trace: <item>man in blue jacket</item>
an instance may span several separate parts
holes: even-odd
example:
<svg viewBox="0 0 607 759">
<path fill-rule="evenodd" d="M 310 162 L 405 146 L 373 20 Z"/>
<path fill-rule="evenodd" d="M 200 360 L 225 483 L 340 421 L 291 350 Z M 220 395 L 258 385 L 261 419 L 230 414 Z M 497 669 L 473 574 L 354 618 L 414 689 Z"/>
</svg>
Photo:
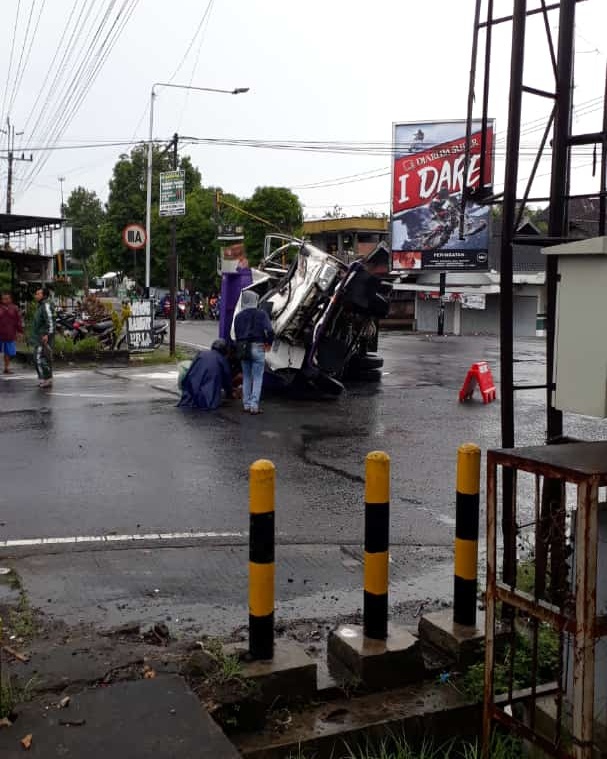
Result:
<svg viewBox="0 0 607 759">
<path fill-rule="evenodd" d="M 241 347 L 243 383 L 242 390 L 244 411 L 255 415 L 260 413 L 260 404 L 265 364 L 265 350 L 274 341 L 274 333 L 270 319 L 266 311 L 257 307 L 259 297 L 253 291 L 243 290 L 241 298 L 242 309 L 237 315 L 234 322 L 234 331 L 237 342 Z"/>
<path fill-rule="evenodd" d="M 210 350 L 200 351 L 192 363 L 182 382 L 182 396 L 178 406 L 214 410 L 220 406 L 222 398 L 222 388 L 227 398 L 232 398 L 232 380 L 230 368 L 227 358 L 228 348 L 227 343 L 222 339 L 218 339 L 213 342 Z"/>
</svg>

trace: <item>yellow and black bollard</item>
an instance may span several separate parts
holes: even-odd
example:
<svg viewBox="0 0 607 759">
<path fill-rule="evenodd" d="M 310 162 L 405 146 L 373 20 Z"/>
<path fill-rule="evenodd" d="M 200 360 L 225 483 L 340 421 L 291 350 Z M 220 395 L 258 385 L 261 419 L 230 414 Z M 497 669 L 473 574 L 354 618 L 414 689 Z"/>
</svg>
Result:
<svg viewBox="0 0 607 759">
<path fill-rule="evenodd" d="M 376 451 L 368 454 L 366 458 L 365 501 L 364 594 L 363 627 L 365 636 L 373 639 L 386 640 L 388 632 L 388 596 L 389 530 L 390 466 L 390 458 L 385 452 Z"/>
<path fill-rule="evenodd" d="M 459 446 L 457 460 L 455 564 L 454 571 L 454 623 L 472 627 L 476 625 L 477 593 L 477 570 L 478 556 L 480 472 L 481 452 L 477 445 L 470 443 Z"/>
<path fill-rule="evenodd" d="M 275 467 L 270 460 L 259 460 L 250 465 L 250 541 L 249 564 L 249 653 L 253 659 L 262 660 L 272 659 L 274 644 L 274 589 L 275 567 L 274 547 Z"/>
</svg>

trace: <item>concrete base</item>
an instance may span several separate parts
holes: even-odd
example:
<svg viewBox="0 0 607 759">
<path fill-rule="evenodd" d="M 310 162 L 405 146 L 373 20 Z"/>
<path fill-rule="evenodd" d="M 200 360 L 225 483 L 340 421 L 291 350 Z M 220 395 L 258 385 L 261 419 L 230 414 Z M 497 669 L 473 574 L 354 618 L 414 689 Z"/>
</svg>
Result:
<svg viewBox="0 0 607 759">
<path fill-rule="evenodd" d="M 421 642 L 446 654 L 457 662 L 457 664 L 467 666 L 479 660 L 483 655 L 483 647 L 485 635 L 485 617 L 483 613 L 478 614 L 476 627 L 469 627 L 460 625 L 453 622 L 453 610 L 447 610 L 424 615 L 420 620 L 418 629 Z"/>
<path fill-rule="evenodd" d="M 255 699 L 271 705 L 278 697 L 287 701 L 311 700 L 317 694 L 317 665 L 296 642 L 281 640 L 275 642 L 273 659 L 266 661 L 247 661 L 247 647 L 241 643 L 225 645 L 224 652 L 228 655 L 238 655 L 242 663 L 242 677 L 251 681 L 256 686 Z"/>
<path fill-rule="evenodd" d="M 422 679 L 425 673 L 419 641 L 407 631 L 389 623 L 387 641 L 374 640 L 364 637 L 362 626 L 352 625 L 342 625 L 335 631 L 331 632 L 328 642 L 328 656 L 336 659 L 361 680 L 363 685 L 372 689 L 379 689 L 397 687 Z"/>
</svg>

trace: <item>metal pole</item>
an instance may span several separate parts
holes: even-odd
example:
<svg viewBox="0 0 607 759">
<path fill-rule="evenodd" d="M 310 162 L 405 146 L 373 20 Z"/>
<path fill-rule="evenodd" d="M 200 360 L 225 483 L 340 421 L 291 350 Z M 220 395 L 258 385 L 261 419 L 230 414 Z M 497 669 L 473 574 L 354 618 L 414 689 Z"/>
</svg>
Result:
<svg viewBox="0 0 607 759">
<path fill-rule="evenodd" d="M 389 510 L 390 488 L 390 457 L 384 452 L 376 451 L 368 454 L 366 458 L 365 497 L 364 593 L 363 624 L 364 636 L 372 639 L 385 640 L 388 636 L 388 589 L 389 567 Z"/>
<path fill-rule="evenodd" d="M 274 596 L 275 574 L 275 466 L 270 460 L 258 460 L 251 465 L 249 470 L 250 506 L 249 555 L 249 653 L 253 659 L 268 660 L 273 658 L 274 640 Z"/>
<path fill-rule="evenodd" d="M 14 145 L 14 126 L 11 128 L 9 116 L 7 118 L 8 150 L 8 154 L 7 158 L 8 162 L 7 185 L 6 212 L 7 214 L 11 214 L 12 210 L 12 189 L 13 175 Z"/>
<path fill-rule="evenodd" d="M 171 222 L 171 248 L 169 264 L 169 277 L 170 299 L 170 329 L 169 342 L 170 356 L 174 358 L 176 350 L 176 276 L 177 272 L 176 268 L 177 262 L 176 237 L 176 217 L 173 216 Z M 173 165 L 175 171 L 178 167 L 178 135 L 176 132 L 173 137 Z"/>
<path fill-rule="evenodd" d="M 515 442 L 513 372 L 513 243 L 516 207 L 523 85 L 524 53 L 526 21 L 526 0 L 515 0 L 513 14 L 510 89 L 505 173 L 500 265 L 500 354 L 502 447 L 512 448 Z M 503 572 L 504 583 L 511 584 L 515 581 L 516 569 L 516 537 L 512 528 L 512 518 L 514 483 L 511 468 L 503 467 L 503 512 L 502 526 L 504 545 Z"/>
<path fill-rule="evenodd" d="M 146 237 L 145 260 L 145 280 L 146 296 L 149 296 L 151 257 L 151 214 L 152 182 L 153 136 L 153 114 L 155 93 L 153 85 L 151 90 L 150 99 L 150 111 L 148 141 L 147 162 L 146 209 Z"/>
<path fill-rule="evenodd" d="M 477 593 L 478 541 L 479 531 L 480 475 L 481 451 L 477 445 L 469 443 L 460 446 L 457 455 L 456 514 L 454 564 L 454 604 L 453 619 L 454 623 L 472 627 L 476 627 Z"/>
<path fill-rule="evenodd" d="M 439 310 L 438 317 L 437 336 L 444 336 L 445 310 L 446 279 L 446 272 L 440 272 L 439 279 Z"/>
<path fill-rule="evenodd" d="M 605 86 L 603 110 L 603 135 L 601 159 L 601 168 L 599 208 L 599 223 L 598 236 L 605 236 L 607 233 L 607 227 L 606 223 L 607 217 L 607 69 L 606 67 L 605 82 Z"/>
<path fill-rule="evenodd" d="M 561 238 L 568 236 L 568 221 L 569 161 L 570 157 L 569 142 L 571 130 L 574 48 L 574 29 L 576 0 L 562 0 L 560 7 L 557 61 L 557 73 L 554 130 L 552 145 L 552 160 L 548 231 L 548 235 Z M 563 433 L 562 412 L 553 407 L 553 389 L 554 377 L 556 308 L 558 261 L 556 256 L 546 256 L 547 321 L 547 435 L 548 441 L 560 438 Z"/>
</svg>

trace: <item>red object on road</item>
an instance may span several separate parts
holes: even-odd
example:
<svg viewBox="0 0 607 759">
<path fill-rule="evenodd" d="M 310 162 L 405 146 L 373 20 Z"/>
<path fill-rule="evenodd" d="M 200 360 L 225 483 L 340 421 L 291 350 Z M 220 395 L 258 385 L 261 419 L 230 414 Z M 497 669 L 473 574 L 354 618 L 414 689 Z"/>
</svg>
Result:
<svg viewBox="0 0 607 759">
<path fill-rule="evenodd" d="M 496 390 L 491 371 L 487 362 L 483 361 L 472 364 L 467 374 L 463 385 L 459 393 L 459 401 L 462 402 L 471 399 L 473 394 L 474 388 L 478 385 L 484 403 L 490 403 L 496 399 Z"/>
</svg>

